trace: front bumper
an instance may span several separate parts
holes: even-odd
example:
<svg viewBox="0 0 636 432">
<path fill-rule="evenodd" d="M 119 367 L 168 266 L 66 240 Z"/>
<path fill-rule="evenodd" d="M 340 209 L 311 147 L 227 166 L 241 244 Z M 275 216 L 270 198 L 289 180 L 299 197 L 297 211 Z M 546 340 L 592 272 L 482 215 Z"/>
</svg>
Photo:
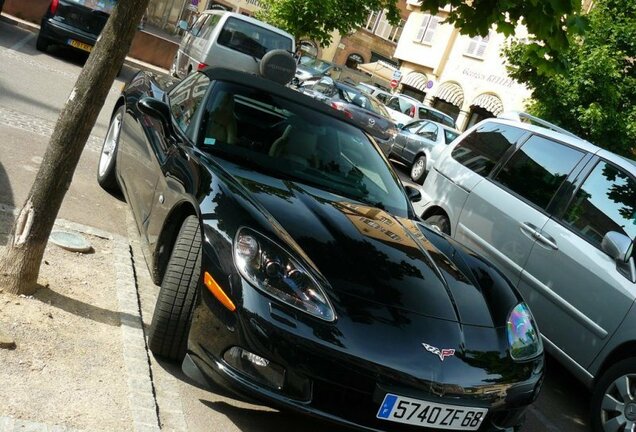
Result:
<svg viewBox="0 0 636 432">
<path fill-rule="evenodd" d="M 188 354 L 182 367 L 186 375 L 203 385 L 219 385 L 243 396 L 282 409 L 288 409 L 363 430 L 399 432 L 414 431 L 429 432 L 430 428 L 405 425 L 377 419 L 376 415 L 386 393 L 392 393 L 433 402 L 489 408 L 489 412 L 479 431 L 488 432 L 510 431 L 520 423 L 526 407 L 537 398 L 543 376 L 543 357 L 522 366 L 524 379 L 512 381 L 503 379 L 495 384 L 483 382 L 473 388 L 430 382 L 425 386 L 416 378 L 405 377 L 401 372 L 356 356 L 339 344 L 339 335 L 325 333 L 319 324 L 312 327 L 311 323 L 315 321 L 280 306 L 255 290 L 237 276 L 230 276 L 231 293 L 242 291 L 242 306 L 234 313 L 227 311 L 207 290 L 202 289 L 195 312 L 189 339 Z M 280 389 L 269 386 L 229 364 L 223 356 L 229 349 L 237 346 L 257 354 L 284 368 L 284 384 Z"/>
</svg>

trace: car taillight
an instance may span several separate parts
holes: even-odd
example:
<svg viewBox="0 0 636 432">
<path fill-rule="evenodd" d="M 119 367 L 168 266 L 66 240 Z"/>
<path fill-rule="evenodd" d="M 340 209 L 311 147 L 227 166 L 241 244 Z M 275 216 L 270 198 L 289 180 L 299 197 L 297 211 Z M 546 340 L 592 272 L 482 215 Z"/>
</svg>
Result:
<svg viewBox="0 0 636 432">
<path fill-rule="evenodd" d="M 409 116 L 413 118 L 415 117 L 416 110 L 415 106 L 411 106 L 409 113 Z"/>
<path fill-rule="evenodd" d="M 204 63 L 199 63 L 197 67 L 197 70 L 200 71 L 208 67 L 208 65 Z"/>
<path fill-rule="evenodd" d="M 331 105 L 332 108 L 337 110 L 343 112 L 345 116 L 349 119 L 353 119 L 353 114 L 345 108 L 344 104 L 343 104 L 339 102 L 332 102 Z"/>
<path fill-rule="evenodd" d="M 52 0 L 49 11 L 50 11 L 51 15 L 55 15 L 55 14 L 57 11 L 59 4 L 59 0 Z"/>
</svg>

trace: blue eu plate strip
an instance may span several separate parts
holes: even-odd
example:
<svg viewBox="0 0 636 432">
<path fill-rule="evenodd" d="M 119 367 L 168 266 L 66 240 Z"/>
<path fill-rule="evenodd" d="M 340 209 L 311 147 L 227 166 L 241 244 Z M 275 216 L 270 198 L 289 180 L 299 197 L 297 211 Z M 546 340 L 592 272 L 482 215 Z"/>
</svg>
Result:
<svg viewBox="0 0 636 432">
<path fill-rule="evenodd" d="M 378 413 L 377 417 L 380 418 L 388 418 L 393 409 L 394 406 L 397 400 L 397 396 L 391 394 L 387 394 L 385 397 L 384 401 Z"/>
</svg>

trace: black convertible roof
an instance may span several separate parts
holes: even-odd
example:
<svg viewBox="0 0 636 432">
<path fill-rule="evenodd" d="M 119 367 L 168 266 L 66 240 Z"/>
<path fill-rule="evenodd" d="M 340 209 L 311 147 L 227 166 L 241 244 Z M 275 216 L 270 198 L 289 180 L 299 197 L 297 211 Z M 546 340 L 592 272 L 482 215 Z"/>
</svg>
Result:
<svg viewBox="0 0 636 432">
<path fill-rule="evenodd" d="M 317 101 L 306 95 L 282 85 L 257 75 L 230 69 L 214 67 L 215 68 L 207 68 L 201 71 L 214 81 L 221 81 L 234 83 L 261 90 L 289 100 L 325 114 L 342 121 L 350 125 L 357 126 L 347 120 L 342 112 L 334 109 L 322 102 Z"/>
</svg>

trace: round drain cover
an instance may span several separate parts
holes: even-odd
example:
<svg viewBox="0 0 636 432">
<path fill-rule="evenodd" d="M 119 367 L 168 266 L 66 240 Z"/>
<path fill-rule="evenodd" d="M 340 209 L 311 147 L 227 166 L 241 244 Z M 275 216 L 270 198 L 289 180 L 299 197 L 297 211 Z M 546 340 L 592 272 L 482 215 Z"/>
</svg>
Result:
<svg viewBox="0 0 636 432">
<path fill-rule="evenodd" d="M 49 239 L 52 243 L 67 250 L 74 252 L 86 253 L 91 251 L 92 247 L 90 243 L 81 235 L 76 233 L 72 233 L 61 231 L 53 231 L 50 236 Z"/>
</svg>

